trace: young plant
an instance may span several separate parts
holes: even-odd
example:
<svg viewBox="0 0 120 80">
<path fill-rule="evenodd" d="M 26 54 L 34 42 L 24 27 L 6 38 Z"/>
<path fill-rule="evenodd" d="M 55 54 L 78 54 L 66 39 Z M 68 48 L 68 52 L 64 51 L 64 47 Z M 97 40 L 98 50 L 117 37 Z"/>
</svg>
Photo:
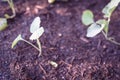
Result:
<svg viewBox="0 0 120 80">
<path fill-rule="evenodd" d="M 120 43 L 116 42 L 113 37 L 108 37 L 108 33 L 110 20 L 111 16 L 113 12 L 116 8 L 118 5 L 120 1 L 120 0 L 112 0 L 103 8 L 102 12 L 104 15 L 103 16 L 104 18 L 103 19 L 99 19 L 99 20 L 95 22 L 94 20 L 94 16 L 92 12 L 89 10 L 85 10 L 82 15 L 82 23 L 87 26 L 89 26 L 87 30 L 87 35 L 85 36 L 89 37 L 93 37 L 100 33 L 101 32 L 102 32 L 106 39 L 107 40 L 111 41 L 111 42 L 116 44 L 119 45 L 120 45 Z"/>
<path fill-rule="evenodd" d="M 4 18 L 10 19 L 15 17 L 16 15 L 16 14 L 14 6 L 13 0 L 3 0 L 1 1 L 8 2 L 9 5 L 11 9 L 13 14 L 11 16 L 7 14 L 3 15 L 6 17 Z"/>
<path fill-rule="evenodd" d="M 41 17 L 36 17 L 33 21 L 30 26 L 30 32 L 33 34 L 28 38 L 33 41 L 34 40 L 36 40 L 38 46 L 36 46 L 28 41 L 22 38 L 21 34 L 19 34 L 15 40 L 13 42 L 11 48 L 15 48 L 14 47 L 19 41 L 23 41 L 29 44 L 39 51 L 39 55 L 40 57 L 42 50 L 41 52 L 42 48 L 41 50 L 41 44 L 39 40 L 40 36 L 44 33 L 44 28 L 40 26 L 41 21 L 40 18 Z"/>
<path fill-rule="evenodd" d="M 3 15 L 6 17 L 4 18 L 0 18 L 0 31 L 2 31 L 7 28 L 7 19 L 10 19 L 15 17 L 16 15 L 15 11 L 14 6 L 13 0 L 3 0 L 1 1 L 8 2 L 9 5 L 12 11 L 13 15 L 9 16 L 8 14 Z"/>
</svg>

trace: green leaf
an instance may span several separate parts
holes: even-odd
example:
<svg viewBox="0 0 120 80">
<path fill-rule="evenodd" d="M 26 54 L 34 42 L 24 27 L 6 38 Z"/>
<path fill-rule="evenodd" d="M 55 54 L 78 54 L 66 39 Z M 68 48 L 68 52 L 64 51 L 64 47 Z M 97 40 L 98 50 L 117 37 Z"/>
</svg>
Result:
<svg viewBox="0 0 120 80">
<path fill-rule="evenodd" d="M 40 17 L 36 17 L 31 24 L 30 28 L 30 32 L 33 33 L 38 29 L 39 29 L 40 25 L 41 22 Z"/>
<path fill-rule="evenodd" d="M 103 13 L 105 18 L 107 17 L 108 19 L 110 17 L 112 13 L 116 8 L 118 5 L 120 1 L 120 0 L 112 0 L 103 8 L 102 13 Z"/>
<path fill-rule="evenodd" d="M 35 31 L 30 37 L 29 39 L 31 40 L 35 40 L 39 38 L 44 32 L 44 28 L 42 27 L 41 27 Z"/>
<path fill-rule="evenodd" d="M 15 40 L 13 42 L 11 48 L 15 48 L 13 47 L 21 40 L 23 40 L 23 37 L 22 39 L 21 34 L 19 34 Z"/>
<path fill-rule="evenodd" d="M 93 17 L 94 17 L 93 13 L 89 10 L 85 10 L 82 15 L 82 23 L 85 25 L 89 25 L 93 23 L 94 23 L 94 21 Z"/>
<path fill-rule="evenodd" d="M 105 7 L 102 11 L 103 15 L 104 13 L 104 18 L 109 18 L 115 9 L 117 7 L 114 7 L 110 9 L 107 7 Z"/>
<path fill-rule="evenodd" d="M 120 1 L 120 0 L 111 0 L 108 4 L 107 6 L 110 8 L 112 8 L 118 6 L 118 5 Z"/>
<path fill-rule="evenodd" d="M 104 19 L 101 19 L 96 22 L 97 23 L 104 27 L 104 31 L 107 33 L 108 33 L 109 23 L 109 22 Z"/>
<path fill-rule="evenodd" d="M 92 24 L 91 24 L 89 28 L 87 30 L 87 35 L 85 36 L 89 37 L 93 37 L 100 33 L 103 29 L 105 27 L 98 25 L 100 24 L 94 23 Z"/>
<path fill-rule="evenodd" d="M 5 18 L 0 18 L 0 31 L 4 31 L 2 30 L 6 29 L 7 25 L 8 27 L 7 23 L 7 19 Z"/>
</svg>

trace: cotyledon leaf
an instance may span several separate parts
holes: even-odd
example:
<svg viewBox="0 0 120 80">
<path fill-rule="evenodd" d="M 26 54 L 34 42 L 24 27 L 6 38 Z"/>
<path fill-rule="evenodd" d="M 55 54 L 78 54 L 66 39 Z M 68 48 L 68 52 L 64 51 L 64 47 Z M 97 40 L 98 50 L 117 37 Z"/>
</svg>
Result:
<svg viewBox="0 0 120 80">
<path fill-rule="evenodd" d="M 41 27 L 35 31 L 30 37 L 29 39 L 31 40 L 35 40 L 39 38 L 44 32 L 44 28 L 42 27 Z"/>
<path fill-rule="evenodd" d="M 30 26 L 30 32 L 33 33 L 38 29 L 39 29 L 40 25 L 41 22 L 40 17 L 36 17 L 33 21 Z"/>
<path fill-rule="evenodd" d="M 102 12 L 104 15 L 104 17 L 110 17 L 112 13 L 116 8 L 118 5 L 120 1 L 120 0 L 112 0 L 103 8 Z"/>
<path fill-rule="evenodd" d="M 92 23 L 94 24 L 91 24 L 89 28 L 87 30 L 87 35 L 85 36 L 89 37 L 93 37 L 97 35 L 98 34 L 103 30 L 104 26 L 100 26 L 100 25 L 96 23 Z"/>
<path fill-rule="evenodd" d="M 85 10 L 82 15 L 82 23 L 85 25 L 89 25 L 93 23 L 94 23 L 94 21 L 93 17 L 94 17 L 92 12 L 89 10 Z"/>
<path fill-rule="evenodd" d="M 104 29 L 105 33 L 108 33 L 109 23 L 108 21 L 104 19 L 101 19 L 99 20 L 95 23 L 99 24 L 104 27 Z"/>
<path fill-rule="evenodd" d="M 23 37 L 22 39 L 21 34 L 19 34 L 13 42 L 11 48 L 15 48 L 13 47 L 21 40 L 23 40 Z"/>
</svg>

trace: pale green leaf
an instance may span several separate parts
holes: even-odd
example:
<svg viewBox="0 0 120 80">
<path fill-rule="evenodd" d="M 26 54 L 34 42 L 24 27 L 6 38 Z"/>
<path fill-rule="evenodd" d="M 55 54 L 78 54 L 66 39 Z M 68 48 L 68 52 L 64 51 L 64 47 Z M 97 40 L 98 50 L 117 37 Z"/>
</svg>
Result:
<svg viewBox="0 0 120 80">
<path fill-rule="evenodd" d="M 93 37 L 100 33 L 103 29 L 105 27 L 98 25 L 100 24 L 94 23 L 92 24 L 91 24 L 89 28 L 87 30 L 87 35 L 85 36 L 89 37 Z"/>
<path fill-rule="evenodd" d="M 110 8 L 112 8 L 118 6 L 118 5 L 120 1 L 120 0 L 111 0 L 108 4 L 107 6 Z"/>
<path fill-rule="evenodd" d="M 112 13 L 118 5 L 120 1 L 120 0 L 112 0 L 103 8 L 102 12 L 104 15 L 104 17 L 110 17 Z"/>
<path fill-rule="evenodd" d="M 8 25 L 7 24 L 7 19 L 5 18 L 0 18 L 0 31 L 4 30 L 4 28 L 5 30 Z"/>
<path fill-rule="evenodd" d="M 13 42 L 11 48 L 15 48 L 13 47 L 21 40 L 23 40 L 21 36 L 21 34 L 19 34 L 15 40 Z"/>
<path fill-rule="evenodd" d="M 97 23 L 104 27 L 104 30 L 107 34 L 108 32 L 109 22 L 104 19 L 101 19 L 96 22 Z"/>
<path fill-rule="evenodd" d="M 107 7 L 105 7 L 102 11 L 103 14 L 104 12 L 104 18 L 109 18 L 115 9 L 117 7 L 114 7 L 110 9 Z"/>
<path fill-rule="evenodd" d="M 36 17 L 33 21 L 30 26 L 30 32 L 33 33 L 38 29 L 39 29 L 40 25 L 41 22 L 40 17 Z"/>
<path fill-rule="evenodd" d="M 85 25 L 89 25 L 93 23 L 94 23 L 94 21 L 93 17 L 94 17 L 93 13 L 89 10 L 85 10 L 82 15 L 82 23 Z"/>
<path fill-rule="evenodd" d="M 35 31 L 34 32 L 30 37 L 29 39 L 31 40 L 35 40 L 39 38 L 44 32 L 44 28 L 42 27 L 41 27 Z"/>
</svg>

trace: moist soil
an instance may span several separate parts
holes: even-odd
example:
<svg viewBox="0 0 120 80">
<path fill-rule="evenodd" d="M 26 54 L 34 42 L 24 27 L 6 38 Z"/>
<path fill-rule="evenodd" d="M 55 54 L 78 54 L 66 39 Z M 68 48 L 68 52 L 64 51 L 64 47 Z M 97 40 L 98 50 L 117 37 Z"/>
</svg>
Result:
<svg viewBox="0 0 120 80">
<path fill-rule="evenodd" d="M 103 17 L 101 16 L 103 16 L 101 12 L 104 7 L 109 1 L 110 0 L 70 0 L 67 2 L 58 1 L 53 4 L 49 4 L 46 0 L 14 0 L 15 9 L 16 11 L 16 15 L 13 19 L 9 19 L 8 22 L 8 28 L 0 33 L 0 80 L 120 80 L 120 46 L 114 44 L 106 40 L 102 34 L 97 35 L 93 38 L 88 38 L 84 35 L 86 35 L 87 28 L 86 26 L 82 24 L 81 19 L 82 12 L 87 9 L 89 9 L 93 11 L 95 20 L 102 19 Z M 40 57 L 38 56 L 39 52 L 31 46 L 21 41 L 16 45 L 14 49 L 11 49 L 11 45 L 13 40 L 20 34 L 21 34 L 23 38 L 31 42 L 36 45 L 36 41 L 30 41 L 29 38 L 31 34 L 29 30 L 30 26 L 30 25 L 33 20 L 33 19 L 38 16 L 41 18 L 41 26 L 43 26 L 45 30 L 44 34 L 40 37 L 40 39 L 42 46 L 42 54 Z M 118 6 L 118 7 L 111 17 L 111 20 L 109 28 L 109 36 L 115 37 L 116 41 L 120 42 L 120 6 Z M 4 2 L 0 1 L 0 17 L 4 17 L 5 12 L 6 13 L 12 16 L 12 14 L 11 10 L 6 2 Z M 50 64 L 50 61 L 54 61 L 58 64 L 57 68 Z"/>
</svg>

